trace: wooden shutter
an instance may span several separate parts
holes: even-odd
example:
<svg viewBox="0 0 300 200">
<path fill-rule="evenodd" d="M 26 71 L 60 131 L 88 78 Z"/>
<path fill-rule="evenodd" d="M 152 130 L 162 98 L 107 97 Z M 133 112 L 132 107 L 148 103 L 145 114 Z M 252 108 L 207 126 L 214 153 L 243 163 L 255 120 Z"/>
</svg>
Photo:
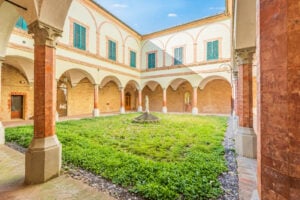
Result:
<svg viewBox="0 0 300 200">
<path fill-rule="evenodd" d="M 136 53 L 132 51 L 130 51 L 130 66 L 132 67 L 136 67 Z"/>
<path fill-rule="evenodd" d="M 218 59 L 219 57 L 219 43 L 218 42 L 220 41 L 217 40 L 213 42 L 213 59 Z"/>
</svg>

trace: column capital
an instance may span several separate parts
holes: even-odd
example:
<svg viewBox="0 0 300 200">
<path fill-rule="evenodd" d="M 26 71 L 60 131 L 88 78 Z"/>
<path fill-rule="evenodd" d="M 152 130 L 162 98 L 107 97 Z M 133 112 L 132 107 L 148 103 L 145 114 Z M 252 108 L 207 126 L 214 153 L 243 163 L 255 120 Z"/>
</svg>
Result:
<svg viewBox="0 0 300 200">
<path fill-rule="evenodd" d="M 254 48 L 256 47 L 249 47 L 251 48 L 247 48 L 235 50 L 235 59 L 236 65 L 248 64 L 252 63 L 253 59 L 253 54 L 254 54 L 256 49 Z"/>
<path fill-rule="evenodd" d="M 47 24 L 38 20 L 36 20 L 28 26 L 28 33 L 30 34 L 34 34 L 33 36 L 35 43 L 35 45 L 46 45 L 51 47 L 55 47 L 57 38 L 62 36 L 62 30 L 58 29 Z"/>
</svg>

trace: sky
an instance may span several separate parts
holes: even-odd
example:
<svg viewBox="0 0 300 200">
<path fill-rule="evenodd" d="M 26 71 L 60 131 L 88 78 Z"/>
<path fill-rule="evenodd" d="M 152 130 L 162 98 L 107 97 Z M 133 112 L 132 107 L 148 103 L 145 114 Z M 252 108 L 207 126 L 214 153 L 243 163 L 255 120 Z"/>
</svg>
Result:
<svg viewBox="0 0 300 200">
<path fill-rule="evenodd" d="M 220 13 L 224 12 L 225 8 L 225 0 L 94 0 L 103 7 L 128 25 L 139 33 L 142 34 L 147 34 L 162 30 L 171 27 L 179 25 L 199 19 Z"/>
</svg>

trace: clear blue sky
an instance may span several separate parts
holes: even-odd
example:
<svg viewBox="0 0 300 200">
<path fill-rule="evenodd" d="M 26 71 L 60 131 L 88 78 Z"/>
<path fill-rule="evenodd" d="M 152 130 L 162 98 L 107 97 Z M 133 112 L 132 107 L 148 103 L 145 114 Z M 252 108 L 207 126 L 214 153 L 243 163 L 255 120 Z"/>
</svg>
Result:
<svg viewBox="0 0 300 200">
<path fill-rule="evenodd" d="M 224 12 L 225 8 L 225 0 L 94 0 L 99 4 L 128 25 L 141 34 L 147 34 L 192 21 L 205 17 L 213 15 Z"/>
</svg>

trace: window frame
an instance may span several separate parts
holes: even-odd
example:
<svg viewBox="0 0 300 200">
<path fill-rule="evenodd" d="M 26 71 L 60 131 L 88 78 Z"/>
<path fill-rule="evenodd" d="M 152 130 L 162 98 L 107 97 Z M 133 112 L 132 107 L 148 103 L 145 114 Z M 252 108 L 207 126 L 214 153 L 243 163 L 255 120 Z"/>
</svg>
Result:
<svg viewBox="0 0 300 200">
<path fill-rule="evenodd" d="M 150 51 L 152 52 L 148 52 L 146 53 L 147 57 L 147 68 L 148 70 L 151 69 L 149 70 L 157 68 L 157 51 Z M 154 66 L 150 68 L 149 65 L 149 55 L 152 54 L 153 54 L 155 59 L 154 62 Z"/>
<path fill-rule="evenodd" d="M 69 45 L 75 49 L 81 51 L 89 51 L 89 33 L 90 29 L 89 26 L 83 23 L 78 20 L 71 17 L 69 17 L 69 25 L 70 29 L 68 30 L 70 30 L 69 41 Z M 86 30 L 86 34 L 85 41 L 86 39 L 85 43 L 86 42 L 85 46 L 85 50 L 78 48 L 74 46 L 74 26 L 73 24 L 75 23 L 85 28 Z"/>
<path fill-rule="evenodd" d="M 16 23 L 15 22 L 15 26 L 16 28 L 24 31 L 28 31 L 28 25 L 24 18 L 21 16 L 20 15 Z"/>
<path fill-rule="evenodd" d="M 129 66 L 133 68 L 136 68 L 137 60 L 137 55 L 136 51 L 135 51 L 131 49 L 129 49 Z M 134 53 L 135 55 L 134 65 L 132 65 L 131 61 L 132 61 L 131 57 L 131 53 Z"/>
<path fill-rule="evenodd" d="M 208 61 L 216 61 L 220 59 L 221 55 L 221 39 L 219 38 L 214 38 L 216 39 L 212 39 L 205 41 L 205 51 L 206 49 L 205 53 L 206 51 L 205 60 Z M 211 58 L 207 57 L 209 56 L 209 52 L 207 51 L 209 51 L 208 46 L 210 42 L 213 46 L 214 44 L 214 42 L 218 42 L 217 48 L 218 47 L 217 55 L 216 59 L 215 57 Z"/>
<path fill-rule="evenodd" d="M 118 55 L 117 51 L 118 53 L 118 44 L 116 40 L 112 39 L 107 37 L 106 47 L 107 51 L 107 59 L 111 60 L 112 61 L 117 62 Z M 110 42 L 113 42 L 115 45 L 115 59 L 110 58 Z"/>
<path fill-rule="evenodd" d="M 177 46 L 179 47 L 174 47 L 173 50 L 173 65 L 175 66 L 182 65 L 184 64 L 185 52 L 184 54 L 185 48 L 184 46 Z M 181 63 L 176 63 L 176 60 L 179 60 L 177 59 L 176 58 L 176 54 L 175 56 L 176 52 L 176 49 L 182 49 L 181 56 Z"/>
</svg>

